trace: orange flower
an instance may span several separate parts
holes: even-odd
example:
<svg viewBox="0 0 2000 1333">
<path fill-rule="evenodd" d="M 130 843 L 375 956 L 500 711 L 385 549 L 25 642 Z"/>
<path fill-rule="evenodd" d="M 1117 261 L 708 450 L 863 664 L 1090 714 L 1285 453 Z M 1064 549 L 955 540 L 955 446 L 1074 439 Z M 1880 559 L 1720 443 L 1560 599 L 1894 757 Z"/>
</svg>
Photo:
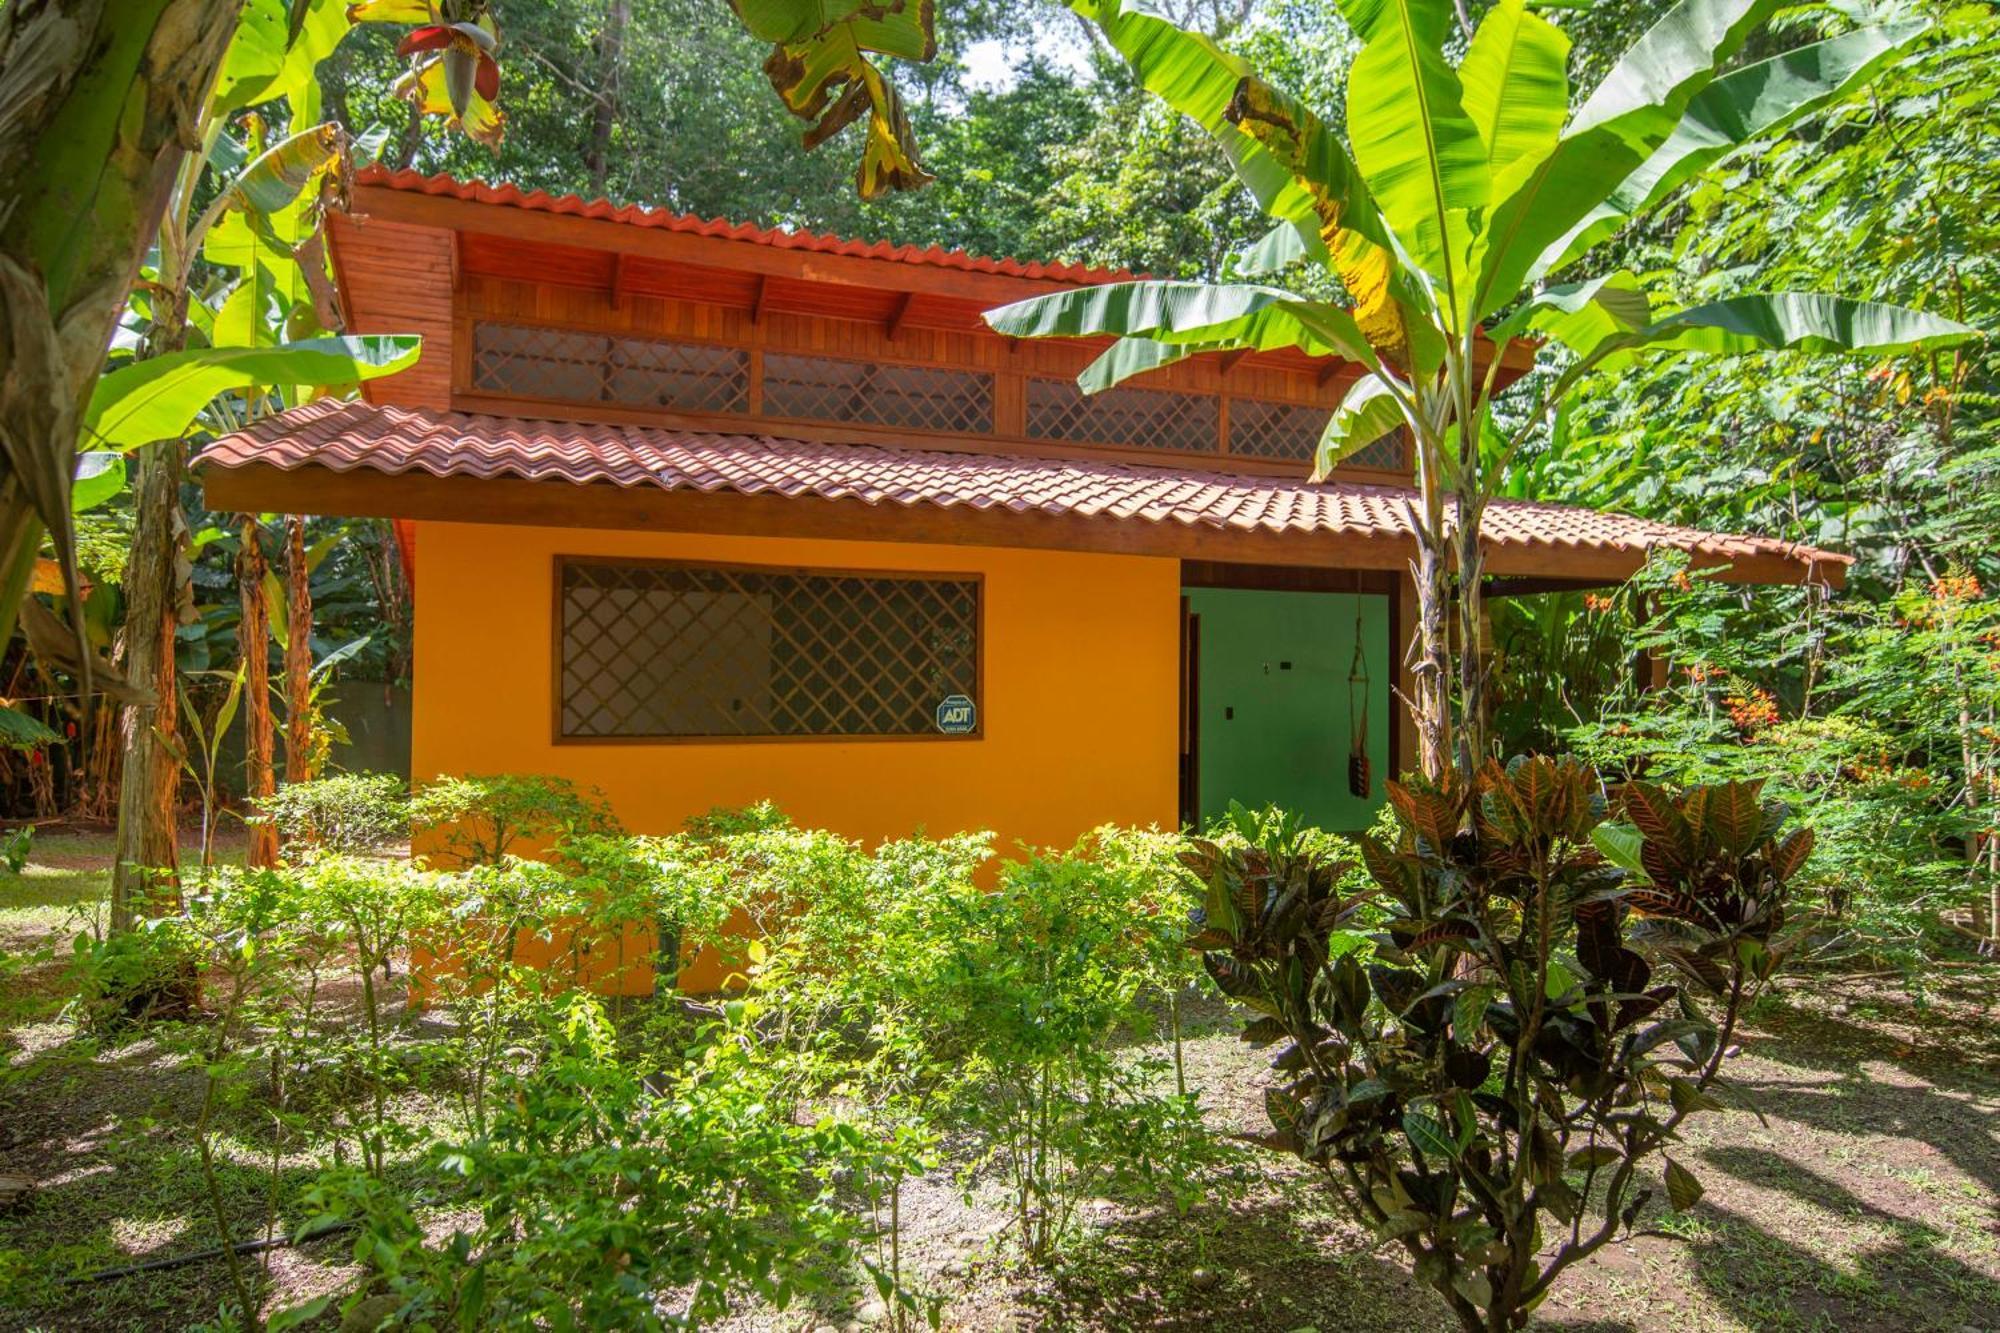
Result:
<svg viewBox="0 0 2000 1333">
<path fill-rule="evenodd" d="M 1615 605 L 1614 599 L 1609 596 L 1603 596 L 1593 593 L 1585 593 L 1584 602 L 1587 610 L 1592 613 L 1599 614 L 1611 611 Z"/>
<path fill-rule="evenodd" d="M 1695 663 L 1686 668 L 1687 674 L 1690 680 L 1696 683 L 1704 683 L 1721 675 L 1719 669 L 1704 663 Z"/>
<path fill-rule="evenodd" d="M 1983 591 L 1977 577 L 1971 574 L 1947 574 L 1933 581 L 1930 591 L 1933 598 L 1938 601 L 1956 600 L 1967 601 L 1976 600 L 1982 596 Z"/>
<path fill-rule="evenodd" d="M 1725 703 L 1733 724 L 1746 735 L 1753 734 L 1759 729 L 1777 723 L 1779 716 L 1774 697 L 1767 691 L 1760 688 L 1728 696 Z"/>
</svg>

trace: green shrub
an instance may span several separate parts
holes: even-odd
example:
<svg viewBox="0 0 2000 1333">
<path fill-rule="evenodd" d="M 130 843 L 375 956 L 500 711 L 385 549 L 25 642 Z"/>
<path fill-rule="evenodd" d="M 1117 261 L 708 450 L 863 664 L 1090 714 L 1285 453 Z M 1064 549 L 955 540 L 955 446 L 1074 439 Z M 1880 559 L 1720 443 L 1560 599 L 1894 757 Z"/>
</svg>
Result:
<svg viewBox="0 0 2000 1333">
<path fill-rule="evenodd" d="M 87 931 L 76 936 L 67 980 L 74 997 L 69 1008 L 70 1015 L 85 1031 L 102 1032 L 156 1020 L 177 1020 L 194 1016 L 200 1005 L 201 939 L 184 916 L 139 917 L 131 929 L 105 934 Z"/>
<path fill-rule="evenodd" d="M 837 1276 L 862 1227 L 836 1196 L 835 1178 L 868 1169 L 870 1142 L 833 1117 L 802 1123 L 778 1112 L 784 1067 L 765 1058 L 766 1046 L 741 1025 L 718 1025 L 682 1068 L 650 1072 L 621 1059 L 607 1015 L 595 999 L 575 993 L 551 1010 L 538 1038 L 543 1057 L 529 1070 L 506 1077 L 490 1131 L 467 1141 L 437 1145 L 429 1155 L 434 1191 L 453 1212 L 476 1218 L 434 1241 L 399 1194 L 358 1172 L 329 1172 L 312 1196 L 320 1216 L 361 1221 L 355 1252 L 368 1274 L 353 1292 L 299 1310 L 300 1317 L 339 1304 L 348 1318 L 408 1327 L 524 1327 L 658 1329 L 699 1327 L 727 1314 L 733 1296 L 751 1292 L 779 1307 Z"/>
<path fill-rule="evenodd" d="M 409 839 L 411 819 L 410 797 L 402 780 L 391 774 L 348 774 L 285 785 L 260 804 L 261 813 L 272 821 L 284 843 L 287 857 L 296 860 L 318 854 L 355 854 L 376 851 Z"/>
<path fill-rule="evenodd" d="M 418 789 L 412 799 L 412 819 L 417 831 L 436 840 L 436 856 L 459 866 L 497 863 L 522 842 L 552 842 L 562 835 L 618 832 L 620 826 L 601 792 L 581 792 L 572 781 L 552 776 L 503 774 L 442 777 Z"/>
</svg>

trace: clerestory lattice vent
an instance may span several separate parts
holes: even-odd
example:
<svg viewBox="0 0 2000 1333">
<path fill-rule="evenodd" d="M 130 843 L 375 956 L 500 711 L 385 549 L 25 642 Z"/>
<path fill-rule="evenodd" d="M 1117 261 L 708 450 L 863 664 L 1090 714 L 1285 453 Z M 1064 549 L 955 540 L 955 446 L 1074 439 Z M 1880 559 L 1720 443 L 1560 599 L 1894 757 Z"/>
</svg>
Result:
<svg viewBox="0 0 2000 1333">
<path fill-rule="evenodd" d="M 1229 453 L 1239 456 L 1298 461 L 1307 466 L 1311 464 L 1332 409 L 1308 405 L 1239 398 L 1231 398 L 1229 416 Z M 1341 465 L 1400 471 L 1406 467 L 1404 437 L 1399 431 L 1360 449 Z"/>
<path fill-rule="evenodd" d="M 766 416 L 962 433 L 991 433 L 993 426 L 993 379 L 989 374 L 774 352 L 767 352 L 763 359 L 762 413 Z"/>
<path fill-rule="evenodd" d="M 1310 463 L 1330 414 L 1329 409 L 1307 405 L 1238 398 L 1231 398 L 1229 421 L 1229 452 L 1233 455 Z"/>
<path fill-rule="evenodd" d="M 1128 446 L 1172 451 L 1217 452 L 1219 448 L 1219 406 L 1215 397 L 1122 386 L 1086 396 L 1069 380 L 1030 378 L 1026 390 L 1026 427 L 1028 436 L 1035 439 Z"/>
<path fill-rule="evenodd" d="M 811 573 L 740 567 L 566 559 L 560 562 L 559 729 L 563 738 L 934 736 L 940 734 L 940 706 L 957 695 L 978 703 L 979 579 L 881 573 Z"/>
<path fill-rule="evenodd" d="M 640 339 L 533 326 L 480 322 L 473 329 L 472 387 L 479 390 L 516 396 L 695 412 L 740 413 L 748 411 L 749 358 L 743 349 L 657 339 Z"/>
</svg>

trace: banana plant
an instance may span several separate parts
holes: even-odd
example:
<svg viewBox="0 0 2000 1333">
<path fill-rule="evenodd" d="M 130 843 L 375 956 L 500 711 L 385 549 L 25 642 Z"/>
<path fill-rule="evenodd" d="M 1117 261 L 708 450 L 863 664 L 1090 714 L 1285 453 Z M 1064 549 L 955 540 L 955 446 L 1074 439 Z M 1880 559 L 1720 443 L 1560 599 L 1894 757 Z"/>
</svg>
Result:
<svg viewBox="0 0 2000 1333">
<path fill-rule="evenodd" d="M 1592 251 L 1706 167 L 1856 90 L 1925 37 L 1924 23 L 1899 19 L 1867 26 L 1752 63 L 1730 63 L 1781 6 L 1779 0 L 1682 0 L 1649 29 L 1572 112 L 1566 36 L 1521 0 L 1498 0 L 1455 65 L 1445 54 L 1451 0 L 1339 0 L 1362 46 L 1347 75 L 1345 136 L 1211 38 L 1178 28 L 1152 0 L 1068 0 L 1128 60 L 1140 83 L 1215 137 L 1244 185 L 1277 226 L 1234 259 L 1232 282 L 1135 281 L 1035 298 L 987 313 L 988 324 L 1011 337 L 1116 337 L 1078 379 L 1087 393 L 1201 352 L 1289 347 L 1355 361 L 1363 369 L 1320 438 L 1314 476 L 1396 429 L 1416 441 L 1416 577 L 1420 646 L 1414 701 L 1423 771 L 1435 780 L 1453 764 L 1467 780 L 1486 756 L 1483 655 L 1452 652 L 1446 614 L 1455 575 L 1461 644 L 1481 642 L 1482 511 L 1512 459 L 1583 376 L 1642 355 L 1687 352 L 1724 355 L 1777 350 L 1878 355 L 1958 345 L 1980 334 L 1932 313 L 1814 293 L 1747 293 L 1689 309 L 1660 311 L 1634 274 L 1616 270 L 1572 280 Z M 1549 374 L 1502 385 L 1502 348 L 1517 338 L 1550 343 Z M 1345 301 L 1315 300 L 1276 284 L 1276 274 L 1314 264 L 1338 279 Z"/>
<path fill-rule="evenodd" d="M 222 741 L 233 723 L 241 701 L 245 671 L 240 663 L 230 678 L 222 700 L 213 714 L 205 717 L 182 676 L 177 678 L 183 726 L 194 742 L 192 750 L 173 733 L 164 731 L 159 738 L 163 746 L 198 786 L 201 794 L 200 864 L 205 873 L 213 866 L 213 844 L 217 821 L 216 799 Z"/>
<path fill-rule="evenodd" d="M 890 190 L 917 190 L 934 179 L 919 163 L 913 128 L 897 88 L 870 57 L 884 55 L 923 63 L 936 55 L 933 0 L 729 0 L 750 35 L 772 45 L 763 69 L 790 113 L 812 123 L 802 136 L 805 148 L 812 149 L 865 115 L 867 120 L 862 159 L 857 167 L 856 188 L 862 198 L 875 198 Z"/>
</svg>

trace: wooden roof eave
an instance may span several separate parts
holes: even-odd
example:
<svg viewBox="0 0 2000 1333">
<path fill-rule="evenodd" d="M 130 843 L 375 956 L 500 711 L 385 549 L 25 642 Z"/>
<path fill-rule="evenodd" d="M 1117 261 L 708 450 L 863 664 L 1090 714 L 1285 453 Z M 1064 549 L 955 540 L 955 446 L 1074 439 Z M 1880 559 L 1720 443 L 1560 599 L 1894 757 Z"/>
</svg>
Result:
<svg viewBox="0 0 2000 1333">
<path fill-rule="evenodd" d="M 627 224 L 614 220 L 540 211 L 372 184 L 354 186 L 349 216 L 361 226 L 370 218 L 453 231 L 464 231 L 812 282 L 938 295 L 996 305 L 1078 287 L 1076 282 L 974 271 L 783 247 Z"/>
<path fill-rule="evenodd" d="M 634 225 L 613 219 L 550 212 L 364 182 L 353 187 L 346 222 L 361 226 L 371 219 L 436 228 L 453 234 L 471 233 L 612 255 L 614 262 L 629 256 L 756 275 L 766 282 L 775 279 L 894 292 L 911 299 L 924 296 L 984 309 L 1088 285 L 1071 279 L 989 273 L 865 256 L 827 253 Z M 1513 339 L 1501 353 L 1505 384 L 1533 368 L 1538 343 Z M 1290 361 L 1360 369 L 1359 365 L 1334 357 L 1317 358 L 1273 352 L 1249 354 L 1253 363 L 1278 365 Z M 1487 365 L 1494 346 L 1480 337 L 1478 365 Z M 1242 351 L 1202 354 L 1210 358 L 1241 358 Z M 616 304 L 616 276 L 607 288 L 607 299 Z M 336 269 L 344 257 L 335 250 Z"/>
<path fill-rule="evenodd" d="M 365 467 L 337 470 L 314 464 L 285 469 L 257 462 L 224 467 L 210 461 L 198 469 L 207 507 L 220 512 L 273 512 L 472 523 L 1023 548 L 1274 565 L 1397 571 L 1406 569 L 1415 549 L 1406 536 L 1361 531 L 1301 532 L 1073 514 L 1024 513 L 1002 508 L 881 503 L 762 494 L 718 493 L 664 488 L 384 472 Z M 1628 550 L 1590 549 L 1547 543 L 1494 543 L 1487 548 L 1487 573 L 1517 578 L 1560 578 L 1577 587 L 1621 582 L 1642 567 L 1643 555 Z M 1697 553 L 1695 568 L 1727 565 L 1724 581 L 1757 584 L 1844 583 L 1845 565 L 1760 554 L 1729 560 Z"/>
</svg>

